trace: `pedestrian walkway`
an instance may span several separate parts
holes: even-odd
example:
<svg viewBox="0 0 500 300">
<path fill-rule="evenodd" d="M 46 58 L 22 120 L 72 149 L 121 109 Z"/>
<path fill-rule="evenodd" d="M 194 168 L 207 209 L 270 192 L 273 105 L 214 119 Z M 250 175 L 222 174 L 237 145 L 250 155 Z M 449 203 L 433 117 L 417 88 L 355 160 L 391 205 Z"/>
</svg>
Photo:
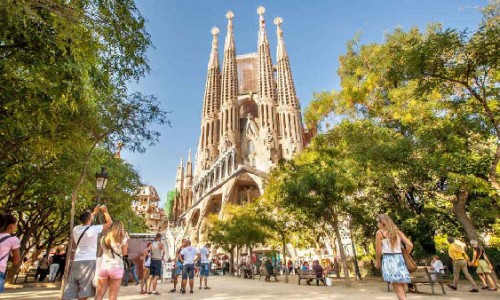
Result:
<svg viewBox="0 0 500 300">
<path fill-rule="evenodd" d="M 154 299 L 205 299 L 220 300 L 243 299 L 269 299 L 273 298 L 286 299 L 343 299 L 364 300 L 368 299 L 387 300 L 395 300 L 394 292 L 387 292 L 387 286 L 379 279 L 369 279 L 362 282 L 353 281 L 352 288 L 345 287 L 342 280 L 335 279 L 332 287 L 328 287 L 312 285 L 299 285 L 292 276 L 289 284 L 284 283 L 284 278 L 280 278 L 280 282 L 267 282 L 263 281 L 237 278 L 226 276 L 211 276 L 208 282 L 211 290 L 200 290 L 195 286 L 194 294 L 167 293 L 173 286 L 168 282 L 158 284 L 160 296 L 139 294 L 139 287 L 132 285 L 120 288 L 119 300 Z M 437 299 L 470 300 L 491 300 L 500 298 L 500 292 L 489 292 L 481 291 L 476 294 L 468 293 L 466 282 L 460 282 L 458 291 L 447 290 L 447 295 L 431 295 L 430 286 L 418 286 L 424 294 L 409 294 L 407 298 L 427 300 Z M 17 290 L 7 290 L 5 294 L 0 295 L 0 299 L 18 300 L 25 299 L 53 300 L 58 299 L 58 290 L 54 288 L 25 288 Z"/>
</svg>

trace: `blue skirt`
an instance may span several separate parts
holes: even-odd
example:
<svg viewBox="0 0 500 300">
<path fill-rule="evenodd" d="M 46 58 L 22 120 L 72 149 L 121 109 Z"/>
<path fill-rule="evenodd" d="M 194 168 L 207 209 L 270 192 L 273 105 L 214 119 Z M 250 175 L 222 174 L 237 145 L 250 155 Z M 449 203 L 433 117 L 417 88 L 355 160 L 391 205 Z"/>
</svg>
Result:
<svg viewBox="0 0 500 300">
<path fill-rule="evenodd" d="M 411 281 L 409 272 L 404 261 L 403 255 L 399 253 L 390 253 L 386 254 L 383 254 L 382 261 L 382 275 L 385 282 L 394 283 L 410 283 Z"/>
</svg>

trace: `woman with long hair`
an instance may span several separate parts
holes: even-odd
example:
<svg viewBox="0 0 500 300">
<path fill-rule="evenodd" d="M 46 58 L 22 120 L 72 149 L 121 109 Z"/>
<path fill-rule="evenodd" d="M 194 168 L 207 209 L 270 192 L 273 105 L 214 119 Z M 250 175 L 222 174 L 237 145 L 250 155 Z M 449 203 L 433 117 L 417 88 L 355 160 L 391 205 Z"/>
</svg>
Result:
<svg viewBox="0 0 500 300">
<path fill-rule="evenodd" d="M 21 264 L 20 248 L 20 240 L 16 237 L 13 234 L 17 227 L 17 219 L 13 215 L 9 214 L 0 214 L 0 293 L 3 293 L 4 289 L 6 271 L 10 253 L 12 252 L 13 258 L 13 264 L 16 268 Z"/>
<path fill-rule="evenodd" d="M 123 222 L 114 220 L 109 231 L 100 241 L 100 246 L 102 251 L 102 255 L 100 267 L 98 274 L 97 292 L 96 299 L 99 300 L 103 299 L 109 286 L 109 299 L 113 300 L 117 299 L 120 286 L 124 273 L 123 256 L 128 254 L 128 248 L 127 239 L 125 236 Z"/>
<path fill-rule="evenodd" d="M 141 258 L 143 261 L 143 272 L 141 280 L 140 279 L 141 285 L 141 294 L 145 294 L 149 292 L 150 292 L 150 285 L 148 284 L 150 275 L 150 269 L 151 257 L 150 248 L 151 242 L 149 242 L 146 247 L 141 256 Z"/>
<path fill-rule="evenodd" d="M 376 265 L 377 269 L 382 268 L 382 273 L 384 281 L 392 284 L 396 295 L 399 300 L 406 300 L 405 285 L 411 283 L 410 275 L 405 263 L 402 253 L 403 250 L 401 245 L 403 242 L 408 253 L 413 249 L 413 245 L 409 239 L 399 230 L 390 217 L 384 214 L 380 214 L 377 218 L 377 224 L 379 229 L 376 234 Z"/>
<path fill-rule="evenodd" d="M 497 291 L 495 283 L 491 276 L 492 271 L 493 267 L 488 257 L 485 252 L 484 248 L 479 246 L 477 240 L 471 240 L 470 243 L 473 248 L 473 253 L 472 260 L 470 265 L 476 267 L 476 272 L 480 278 L 482 282 L 482 289 L 487 289 L 491 291 Z"/>
</svg>

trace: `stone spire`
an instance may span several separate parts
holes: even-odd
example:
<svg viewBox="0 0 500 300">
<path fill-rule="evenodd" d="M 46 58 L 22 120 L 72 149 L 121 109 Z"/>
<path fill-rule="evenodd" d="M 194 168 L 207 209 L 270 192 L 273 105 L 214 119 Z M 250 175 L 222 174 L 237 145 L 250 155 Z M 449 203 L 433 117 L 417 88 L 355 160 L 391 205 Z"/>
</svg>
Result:
<svg viewBox="0 0 500 300">
<path fill-rule="evenodd" d="M 187 160 L 185 173 L 184 186 L 187 187 L 191 187 L 193 175 L 192 165 L 191 156 L 191 149 L 189 149 L 188 159 Z"/>
<path fill-rule="evenodd" d="M 303 129 L 300 105 L 296 93 L 288 56 L 283 36 L 283 32 L 281 28 L 283 21 L 281 17 L 276 17 L 273 23 L 277 25 L 277 36 L 278 40 L 277 49 L 277 78 L 278 110 L 278 118 L 279 122 L 282 152 L 283 157 L 287 159 L 291 158 L 294 153 L 302 151 L 303 147 Z"/>
<path fill-rule="evenodd" d="M 232 21 L 234 14 L 230 11 L 226 14 L 226 18 L 228 19 L 227 32 L 224 49 L 224 58 L 222 74 L 221 105 L 220 119 L 221 125 L 221 134 L 219 146 L 220 152 L 223 152 L 231 147 L 236 145 L 239 141 L 239 122 L 240 122 L 238 105 L 237 101 L 238 95 L 238 86 L 236 52 L 233 33 L 233 25 Z"/>
<path fill-rule="evenodd" d="M 201 130 L 196 168 L 197 168 L 196 174 L 203 169 L 207 169 L 218 155 L 219 133 L 220 94 L 221 88 L 221 79 L 218 54 L 218 36 L 219 30 L 217 27 L 213 27 L 211 31 L 213 36 L 212 47 L 208 65 L 207 77 L 206 82 L 202 115 Z"/>
<path fill-rule="evenodd" d="M 258 37 L 258 76 L 258 92 L 261 97 L 271 99 L 269 100 L 274 100 L 276 96 L 274 83 L 272 62 L 271 58 L 269 42 L 268 41 L 266 32 L 264 16 L 265 8 L 261 6 L 256 10 L 259 15 L 259 21 L 260 25 Z"/>
<path fill-rule="evenodd" d="M 258 50 L 258 93 L 260 97 L 259 114 L 261 123 L 259 127 L 264 128 L 265 138 L 266 147 L 271 151 L 275 151 L 270 155 L 277 158 L 276 153 L 278 137 L 277 114 L 277 105 L 276 88 L 274 80 L 274 74 L 269 44 L 267 36 L 264 16 L 265 8 L 261 6 L 257 10 L 259 17 Z"/>
<path fill-rule="evenodd" d="M 184 171 L 183 159 L 181 156 L 180 164 L 177 169 L 176 182 L 176 190 L 180 193 L 181 193 L 183 189 Z"/>
</svg>

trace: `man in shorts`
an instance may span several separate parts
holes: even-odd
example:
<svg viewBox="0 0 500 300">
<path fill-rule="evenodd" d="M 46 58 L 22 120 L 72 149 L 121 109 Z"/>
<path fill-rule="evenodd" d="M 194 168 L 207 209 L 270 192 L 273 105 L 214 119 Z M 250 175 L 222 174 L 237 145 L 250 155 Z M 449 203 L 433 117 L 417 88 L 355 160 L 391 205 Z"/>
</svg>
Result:
<svg viewBox="0 0 500 300">
<path fill-rule="evenodd" d="M 202 289 L 203 281 L 204 279 L 204 289 L 210 289 L 207 285 L 207 279 L 209 275 L 210 269 L 210 263 L 209 259 L 208 259 L 211 252 L 210 251 L 211 244 L 207 243 L 204 247 L 200 248 L 199 252 L 200 256 L 200 284 L 199 289 Z"/>
<path fill-rule="evenodd" d="M 77 299 L 84 300 L 90 297 L 94 297 L 96 291 L 92 284 L 94 277 L 96 265 L 96 256 L 98 244 L 97 241 L 99 234 L 103 231 L 107 231 L 111 226 L 112 220 L 105 206 L 96 206 L 92 213 L 88 211 L 83 212 L 79 218 L 81 225 L 74 227 L 73 232 L 74 241 L 77 245 L 73 262 L 72 262 L 68 279 L 64 292 L 63 299 Z M 103 225 L 91 225 L 95 215 L 100 211 L 104 214 L 105 222 Z"/>
<path fill-rule="evenodd" d="M 191 241 L 187 240 L 186 243 L 186 247 L 180 251 L 181 259 L 183 263 L 182 276 L 181 293 L 185 294 L 186 290 L 185 290 L 188 277 L 189 277 L 190 293 L 193 294 L 194 280 L 194 267 L 195 269 L 194 263 L 197 258 L 198 254 L 198 250 L 191 246 Z"/>
<path fill-rule="evenodd" d="M 178 278 L 182 273 L 182 269 L 183 265 L 181 260 L 181 256 L 180 254 L 181 250 L 185 248 L 187 239 L 182 239 L 182 243 L 180 248 L 176 251 L 176 258 L 174 263 L 173 278 L 174 288 L 169 292 L 174 293 L 176 292 L 176 287 L 178 283 Z"/>
<path fill-rule="evenodd" d="M 151 252 L 150 276 L 149 278 L 148 285 L 154 290 L 147 293 L 149 294 L 159 295 L 160 294 L 156 289 L 158 280 L 161 276 L 162 266 L 162 262 L 165 255 L 165 251 L 163 243 L 161 240 L 163 236 L 159 233 L 155 235 L 155 240 L 151 244 L 149 248 Z"/>
</svg>

